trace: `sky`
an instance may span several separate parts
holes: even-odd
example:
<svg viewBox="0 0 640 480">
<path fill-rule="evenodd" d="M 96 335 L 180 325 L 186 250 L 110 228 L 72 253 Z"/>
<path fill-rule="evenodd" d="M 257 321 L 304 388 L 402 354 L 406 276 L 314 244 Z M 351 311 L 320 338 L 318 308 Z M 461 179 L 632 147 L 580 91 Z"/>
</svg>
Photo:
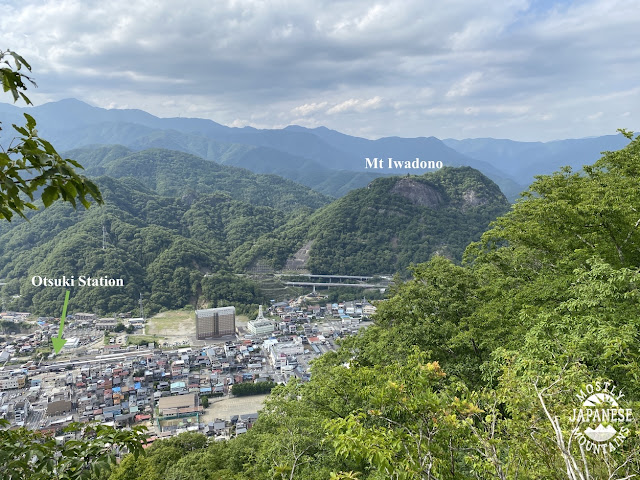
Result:
<svg viewBox="0 0 640 480">
<path fill-rule="evenodd" d="M 617 128 L 640 129 L 640 44 L 638 3 L 632 0 L 553 1 L 549 0 L 408 0 L 404 1 L 190 0 L 181 2 L 158 0 L 33 0 L 0 1 L 0 50 L 15 50 L 29 61 L 38 87 L 27 92 L 36 105 L 72 97 L 103 108 L 139 108 L 161 117 L 204 117 L 226 125 L 276 129 L 292 124 L 313 128 L 322 126 L 366 138 L 435 136 L 442 139 L 488 137 L 535 141 L 614 134 Z"/>
</svg>

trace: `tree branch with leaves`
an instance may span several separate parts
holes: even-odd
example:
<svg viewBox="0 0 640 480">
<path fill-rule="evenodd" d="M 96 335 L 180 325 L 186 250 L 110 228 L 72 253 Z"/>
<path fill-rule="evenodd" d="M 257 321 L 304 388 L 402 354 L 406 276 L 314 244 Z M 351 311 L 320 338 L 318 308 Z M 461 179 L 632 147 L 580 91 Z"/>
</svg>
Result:
<svg viewBox="0 0 640 480">
<path fill-rule="evenodd" d="M 103 203 L 101 194 L 96 185 L 85 177 L 78 174 L 75 169 L 83 169 L 79 163 L 71 159 L 64 159 L 48 141 L 40 137 L 36 128 L 36 120 L 30 115 L 25 113 L 26 124 L 22 126 L 12 125 L 17 135 L 6 148 L 0 144 L 0 219 L 10 220 L 16 214 L 26 219 L 25 209 L 38 209 L 34 202 L 38 196 L 46 208 L 59 199 L 70 203 L 75 209 L 78 202 L 89 209 L 91 198 L 99 204 Z M 36 86 L 32 78 L 23 71 L 31 72 L 31 67 L 23 57 L 10 50 L 0 50 L 0 79 L 4 92 L 11 93 L 14 103 L 21 99 L 28 105 L 33 105 L 25 93 L 28 84 Z M 0 121 L 0 132 L 3 125 Z"/>
</svg>

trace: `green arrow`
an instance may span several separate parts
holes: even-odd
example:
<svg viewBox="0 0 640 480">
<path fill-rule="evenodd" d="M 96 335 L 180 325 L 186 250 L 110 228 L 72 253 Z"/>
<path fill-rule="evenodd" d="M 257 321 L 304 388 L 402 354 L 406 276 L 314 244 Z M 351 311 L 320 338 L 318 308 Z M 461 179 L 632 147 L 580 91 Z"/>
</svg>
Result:
<svg viewBox="0 0 640 480">
<path fill-rule="evenodd" d="M 61 318 L 60 323 L 59 332 L 57 337 L 52 338 L 53 345 L 55 353 L 58 354 L 65 344 L 66 344 L 67 340 L 62 338 L 64 323 L 66 316 L 67 307 L 69 299 L 70 292 L 66 291 L 64 304 Z"/>
</svg>

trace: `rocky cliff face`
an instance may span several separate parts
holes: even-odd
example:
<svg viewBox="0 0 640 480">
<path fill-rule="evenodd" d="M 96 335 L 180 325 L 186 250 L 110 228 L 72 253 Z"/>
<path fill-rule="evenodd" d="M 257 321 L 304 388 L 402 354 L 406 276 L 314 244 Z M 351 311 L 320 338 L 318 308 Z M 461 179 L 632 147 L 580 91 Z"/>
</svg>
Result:
<svg viewBox="0 0 640 480">
<path fill-rule="evenodd" d="M 462 198 L 463 201 L 462 206 L 463 209 L 470 207 L 473 207 L 485 205 L 488 203 L 488 199 L 479 195 L 475 190 L 471 189 L 464 192 L 463 191 Z"/>
<path fill-rule="evenodd" d="M 391 190 L 390 192 L 401 196 L 409 200 L 414 204 L 431 208 L 436 209 L 445 204 L 445 201 L 442 194 L 433 186 L 420 182 L 418 182 L 410 178 L 401 178 Z"/>
</svg>

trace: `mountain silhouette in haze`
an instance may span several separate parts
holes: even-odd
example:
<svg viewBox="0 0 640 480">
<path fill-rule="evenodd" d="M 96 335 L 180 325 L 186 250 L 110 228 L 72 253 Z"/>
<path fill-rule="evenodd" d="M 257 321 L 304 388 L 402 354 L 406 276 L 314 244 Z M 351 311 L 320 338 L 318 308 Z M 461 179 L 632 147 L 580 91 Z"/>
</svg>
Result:
<svg viewBox="0 0 640 480">
<path fill-rule="evenodd" d="M 220 164 L 245 168 L 256 173 L 271 173 L 290 179 L 330 196 L 339 197 L 353 189 L 365 186 L 377 177 L 394 174 L 421 174 L 434 169 L 412 169 L 408 171 L 386 168 L 388 158 L 401 161 L 412 161 L 418 158 L 424 161 L 442 162 L 443 166 L 470 166 L 479 170 L 497 183 L 511 201 L 532 181 L 534 175 L 550 173 L 565 165 L 579 168 L 598 159 L 602 151 L 620 149 L 629 142 L 623 135 L 541 142 L 521 142 L 488 138 L 459 140 L 449 139 L 442 141 L 432 136 L 413 138 L 389 137 L 373 140 L 347 135 L 325 127 L 309 128 L 294 125 L 281 129 L 265 129 L 228 127 L 207 119 L 191 118 L 160 118 L 141 110 L 99 108 L 75 99 L 66 99 L 33 107 L 21 108 L 8 104 L 0 104 L 0 119 L 5 127 L 0 134 L 0 139 L 5 145 L 14 135 L 9 125 L 25 123 L 21 113 L 28 112 L 37 119 L 39 133 L 62 151 L 93 145 L 122 145 L 133 150 L 161 148 L 190 153 Z M 385 159 L 385 168 L 374 169 L 366 168 L 365 158 Z"/>
</svg>

